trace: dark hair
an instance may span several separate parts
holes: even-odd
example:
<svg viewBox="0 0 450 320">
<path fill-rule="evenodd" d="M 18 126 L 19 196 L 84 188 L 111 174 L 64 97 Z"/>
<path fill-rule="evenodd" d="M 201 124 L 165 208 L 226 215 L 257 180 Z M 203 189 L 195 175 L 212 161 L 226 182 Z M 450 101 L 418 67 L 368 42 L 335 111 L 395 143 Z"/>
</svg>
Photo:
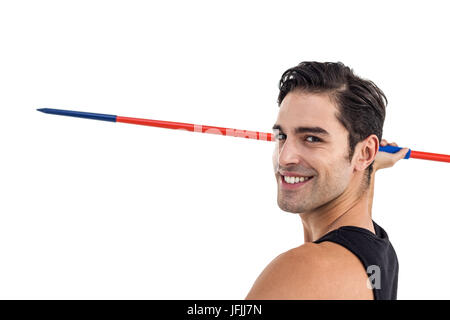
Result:
<svg viewBox="0 0 450 320">
<path fill-rule="evenodd" d="M 381 142 L 382 137 L 382 133 L 385 116 L 385 110 L 387 103 L 387 99 L 383 92 L 372 81 L 361 78 L 354 74 L 352 69 L 346 66 L 341 62 L 327 62 L 305 61 L 296 66 L 285 71 L 282 76 L 279 82 L 279 88 L 278 105 L 280 105 L 287 94 L 294 89 L 303 91 L 307 93 L 327 93 L 335 103 L 338 109 L 336 116 L 349 133 L 349 162 L 352 159 L 356 144 L 362 141 L 372 134 L 376 135 Z M 366 184 L 363 191 L 370 185 L 370 177 L 373 170 L 373 161 L 366 169 Z"/>
</svg>

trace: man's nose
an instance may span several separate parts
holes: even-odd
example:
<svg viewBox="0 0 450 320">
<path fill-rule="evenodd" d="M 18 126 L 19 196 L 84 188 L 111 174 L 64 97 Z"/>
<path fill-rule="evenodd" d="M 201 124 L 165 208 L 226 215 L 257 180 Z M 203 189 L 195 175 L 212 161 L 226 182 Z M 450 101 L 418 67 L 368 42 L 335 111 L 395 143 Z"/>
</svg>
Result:
<svg viewBox="0 0 450 320">
<path fill-rule="evenodd" d="M 278 162 L 281 167 L 287 167 L 290 165 L 299 163 L 300 156 L 300 152 L 299 151 L 298 146 L 296 146 L 294 141 L 292 140 L 287 139 L 282 145 L 278 144 L 277 146 L 278 150 Z"/>
</svg>

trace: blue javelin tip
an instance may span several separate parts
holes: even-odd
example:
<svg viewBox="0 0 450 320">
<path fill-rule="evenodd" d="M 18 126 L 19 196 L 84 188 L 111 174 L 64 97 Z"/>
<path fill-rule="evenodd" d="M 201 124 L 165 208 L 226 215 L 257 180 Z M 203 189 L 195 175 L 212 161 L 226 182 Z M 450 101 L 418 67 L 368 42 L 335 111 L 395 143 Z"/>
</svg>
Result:
<svg viewBox="0 0 450 320">
<path fill-rule="evenodd" d="M 102 114 L 85 112 L 68 110 L 57 109 L 47 108 L 41 108 L 36 110 L 38 111 L 50 114 L 68 116 L 82 118 L 105 121 L 116 122 L 116 115 Z"/>
</svg>

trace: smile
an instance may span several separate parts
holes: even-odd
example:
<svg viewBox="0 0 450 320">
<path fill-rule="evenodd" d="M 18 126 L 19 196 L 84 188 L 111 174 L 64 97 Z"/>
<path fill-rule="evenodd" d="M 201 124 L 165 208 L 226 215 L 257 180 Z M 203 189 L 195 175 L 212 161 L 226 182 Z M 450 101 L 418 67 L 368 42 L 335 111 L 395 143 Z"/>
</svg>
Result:
<svg viewBox="0 0 450 320">
<path fill-rule="evenodd" d="M 314 178 L 314 176 L 308 177 L 291 177 L 280 175 L 281 184 L 283 189 L 291 190 L 300 188 L 301 187 L 308 183 L 308 182 Z"/>
</svg>

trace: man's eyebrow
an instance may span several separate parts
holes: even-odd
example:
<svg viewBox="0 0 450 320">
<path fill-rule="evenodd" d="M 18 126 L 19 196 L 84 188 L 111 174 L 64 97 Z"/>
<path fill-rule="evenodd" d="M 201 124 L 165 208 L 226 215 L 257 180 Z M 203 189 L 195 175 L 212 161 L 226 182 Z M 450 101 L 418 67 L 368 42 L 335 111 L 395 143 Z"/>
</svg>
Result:
<svg viewBox="0 0 450 320">
<path fill-rule="evenodd" d="M 299 126 L 294 129 L 294 131 L 296 134 L 305 133 L 312 133 L 319 134 L 327 136 L 330 136 L 329 132 L 322 128 L 317 126 L 315 127 L 309 127 Z M 285 132 L 284 131 L 281 126 L 282 125 L 275 124 L 272 129 L 273 130 L 280 130 L 281 132 Z"/>
</svg>

